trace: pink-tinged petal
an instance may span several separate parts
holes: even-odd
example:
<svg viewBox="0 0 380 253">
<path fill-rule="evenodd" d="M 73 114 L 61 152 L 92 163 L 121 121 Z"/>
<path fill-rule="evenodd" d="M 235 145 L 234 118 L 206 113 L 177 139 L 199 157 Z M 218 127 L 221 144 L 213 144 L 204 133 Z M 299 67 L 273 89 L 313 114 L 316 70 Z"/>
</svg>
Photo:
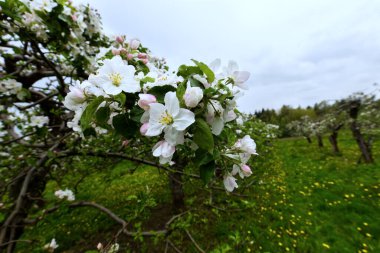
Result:
<svg viewBox="0 0 380 253">
<path fill-rule="evenodd" d="M 169 114 L 171 114 L 173 118 L 174 117 L 178 114 L 180 109 L 179 104 L 179 102 L 175 92 L 167 92 L 164 99 L 165 103 L 165 106 Z"/>
<path fill-rule="evenodd" d="M 157 136 L 161 134 L 164 128 L 164 125 L 157 123 L 148 123 L 149 125 L 148 124 L 148 129 L 145 135 L 148 136 Z"/>
<path fill-rule="evenodd" d="M 149 109 L 149 104 L 154 103 L 158 102 L 157 101 L 155 96 L 150 94 L 139 94 L 139 98 L 138 104 L 142 109 L 147 110 Z"/>
<path fill-rule="evenodd" d="M 147 132 L 149 127 L 149 123 L 145 123 L 140 127 L 140 131 L 141 135 L 146 135 Z"/>
<path fill-rule="evenodd" d="M 244 175 L 245 176 L 247 177 L 251 175 L 252 173 L 252 172 L 249 166 L 245 164 L 241 166 L 241 169 Z"/>
<path fill-rule="evenodd" d="M 179 113 L 174 117 L 174 121 L 173 126 L 176 130 L 181 131 L 185 130 L 186 128 L 195 122 L 195 117 L 194 113 L 189 110 L 185 109 L 179 109 Z"/>
<path fill-rule="evenodd" d="M 238 186 L 236 182 L 236 180 L 233 176 L 229 175 L 228 175 L 224 177 L 224 185 L 226 189 L 229 192 L 231 192 L 235 189 L 233 188 L 238 188 Z"/>
<path fill-rule="evenodd" d="M 159 141 L 153 148 L 153 156 L 158 157 L 170 157 L 174 154 L 175 150 L 175 146 L 169 144 L 168 142 L 164 141 Z"/>
</svg>

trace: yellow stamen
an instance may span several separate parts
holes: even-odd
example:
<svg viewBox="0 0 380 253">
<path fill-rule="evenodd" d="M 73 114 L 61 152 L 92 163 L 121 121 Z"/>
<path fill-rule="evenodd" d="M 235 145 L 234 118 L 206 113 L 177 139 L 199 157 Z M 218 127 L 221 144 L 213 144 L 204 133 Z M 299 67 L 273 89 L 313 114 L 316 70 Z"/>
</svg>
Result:
<svg viewBox="0 0 380 253">
<path fill-rule="evenodd" d="M 113 73 L 109 75 L 110 80 L 111 80 L 113 85 L 118 86 L 120 85 L 122 80 L 122 76 L 118 73 Z"/>
<path fill-rule="evenodd" d="M 169 125 L 173 123 L 174 122 L 173 119 L 172 115 L 170 115 L 166 110 L 165 113 L 161 115 L 161 117 L 159 121 L 161 124 L 165 125 Z"/>
</svg>

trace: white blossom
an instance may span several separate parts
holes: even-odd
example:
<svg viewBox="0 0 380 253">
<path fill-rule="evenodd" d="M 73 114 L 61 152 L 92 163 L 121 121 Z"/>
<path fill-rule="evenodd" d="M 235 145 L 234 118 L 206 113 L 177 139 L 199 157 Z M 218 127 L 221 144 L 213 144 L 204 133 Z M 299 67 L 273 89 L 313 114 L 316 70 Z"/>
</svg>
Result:
<svg viewBox="0 0 380 253">
<path fill-rule="evenodd" d="M 234 144 L 234 148 L 235 148 L 249 154 L 253 154 L 257 155 L 256 150 L 256 144 L 252 138 L 248 135 L 246 135 L 241 139 L 240 139 Z"/>
<path fill-rule="evenodd" d="M 195 117 L 194 113 L 186 109 L 180 108 L 178 99 L 175 92 L 169 92 L 165 94 L 164 102 L 165 100 L 165 105 L 158 103 L 151 103 L 150 106 L 149 124 L 148 129 L 146 133 L 147 136 L 156 136 L 162 133 L 163 129 L 169 135 L 177 135 L 179 131 L 183 131 L 195 121 Z M 174 137 L 175 136 L 169 136 Z"/>
<path fill-rule="evenodd" d="M 58 190 L 55 192 L 55 196 L 59 198 L 59 199 L 63 199 L 65 198 L 69 201 L 73 201 L 75 200 L 75 196 L 73 192 L 70 190 L 66 188 L 65 190 Z"/>
<path fill-rule="evenodd" d="M 201 88 L 197 87 L 191 87 L 189 83 L 188 84 L 188 85 L 184 95 L 183 98 L 187 107 L 192 108 L 196 107 L 202 99 L 203 97 L 203 91 Z"/>
<path fill-rule="evenodd" d="M 104 64 L 99 70 L 97 75 L 90 76 L 89 81 L 99 87 L 103 88 L 106 93 L 110 95 L 116 95 L 124 91 L 130 93 L 140 92 L 140 85 L 138 81 L 134 77 L 135 73 L 135 69 L 132 65 L 128 65 L 124 63 L 121 57 L 118 55 L 110 59 L 104 60 Z"/>
<path fill-rule="evenodd" d="M 236 178 L 235 178 L 230 174 L 226 174 L 224 177 L 224 178 L 223 182 L 225 187 L 228 192 L 232 192 L 235 188 L 238 188 L 238 186 L 236 182 Z"/>
<path fill-rule="evenodd" d="M 44 247 L 44 249 L 50 252 L 55 252 L 53 251 L 59 247 L 59 246 L 56 241 L 55 238 L 53 238 L 50 243 L 46 244 Z"/>
<path fill-rule="evenodd" d="M 224 73 L 225 77 L 231 78 L 233 80 L 234 84 L 235 85 L 243 89 L 248 89 L 248 87 L 245 83 L 249 78 L 250 77 L 250 73 L 247 71 L 239 71 L 239 69 L 238 64 L 234 61 L 229 61 L 228 65 L 229 66 L 224 68 Z"/>
<path fill-rule="evenodd" d="M 32 116 L 30 120 L 30 126 L 42 127 L 42 126 L 46 124 L 46 126 L 49 122 L 49 118 L 45 116 Z"/>
</svg>

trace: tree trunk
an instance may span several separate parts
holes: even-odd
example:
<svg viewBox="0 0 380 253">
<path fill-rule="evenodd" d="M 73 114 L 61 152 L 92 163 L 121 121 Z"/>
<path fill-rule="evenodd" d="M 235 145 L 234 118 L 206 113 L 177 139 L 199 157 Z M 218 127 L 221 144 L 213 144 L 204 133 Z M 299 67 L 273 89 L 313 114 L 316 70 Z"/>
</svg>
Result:
<svg viewBox="0 0 380 253">
<path fill-rule="evenodd" d="M 47 173 L 46 170 L 39 170 L 32 174 L 30 182 L 24 195 L 20 198 L 18 197 L 24 184 L 24 181 L 27 176 L 21 177 L 10 186 L 10 197 L 14 199 L 14 205 L 11 210 L 11 213 L 9 213 L 0 227 L 0 244 L 7 244 L 0 248 L 0 252 L 4 252 L 11 253 L 15 251 L 17 240 L 21 237 L 23 233 L 25 228 L 24 219 L 27 218 L 29 212 L 31 208 L 34 204 L 42 205 L 41 201 L 38 203 L 33 199 L 40 199 L 45 188 L 46 184 L 46 177 Z M 19 202 L 19 206 L 18 211 L 13 214 L 12 215 L 12 211 L 16 209 L 16 202 Z"/>
<path fill-rule="evenodd" d="M 169 185 L 171 190 L 172 196 L 173 211 L 176 215 L 177 214 L 181 212 L 185 209 L 184 195 L 182 174 L 181 173 L 179 173 L 183 171 L 182 165 L 181 167 L 175 167 L 177 168 L 175 169 L 180 172 L 169 172 Z"/>
<path fill-rule="evenodd" d="M 340 153 L 340 151 L 338 147 L 337 136 L 338 138 L 338 133 L 337 131 L 333 131 L 331 135 L 329 136 L 329 140 L 332 146 L 333 153 L 336 154 Z"/>
<path fill-rule="evenodd" d="M 369 143 L 366 142 L 361 132 L 359 126 L 358 128 L 357 123 L 355 119 L 351 124 L 350 127 L 354 137 L 358 145 L 364 159 L 365 163 L 373 163 L 374 161 L 371 152 Z"/>
<path fill-rule="evenodd" d="M 307 141 L 310 145 L 312 142 L 312 141 L 310 137 L 308 136 L 306 136 Z"/>
<path fill-rule="evenodd" d="M 324 147 L 322 136 L 319 134 L 317 135 L 316 135 L 318 142 L 318 147 L 322 148 L 323 147 Z"/>
</svg>

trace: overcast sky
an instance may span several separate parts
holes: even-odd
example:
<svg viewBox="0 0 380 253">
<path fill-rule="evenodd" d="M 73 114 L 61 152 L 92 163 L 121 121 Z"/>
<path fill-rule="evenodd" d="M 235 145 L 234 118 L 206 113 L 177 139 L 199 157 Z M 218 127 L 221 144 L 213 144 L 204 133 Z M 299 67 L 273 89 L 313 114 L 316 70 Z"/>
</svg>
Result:
<svg viewBox="0 0 380 253">
<path fill-rule="evenodd" d="M 374 0 L 236 0 L 111 0 L 73 0 L 74 3 L 88 3 L 99 11 L 102 17 L 104 28 L 107 34 L 125 34 L 129 38 L 137 37 L 157 56 L 165 57 L 170 67 L 175 68 L 184 63 L 189 63 L 192 58 L 208 63 L 217 58 L 222 58 L 222 63 L 226 63 L 231 59 L 237 61 L 241 69 L 251 72 L 249 83 L 250 88 L 239 101 L 239 109 L 245 112 L 251 112 L 263 108 L 279 108 L 283 105 L 301 106 L 312 105 L 316 102 L 341 98 L 355 91 L 373 91 L 372 83 L 380 82 L 380 0 Z"/>
</svg>

